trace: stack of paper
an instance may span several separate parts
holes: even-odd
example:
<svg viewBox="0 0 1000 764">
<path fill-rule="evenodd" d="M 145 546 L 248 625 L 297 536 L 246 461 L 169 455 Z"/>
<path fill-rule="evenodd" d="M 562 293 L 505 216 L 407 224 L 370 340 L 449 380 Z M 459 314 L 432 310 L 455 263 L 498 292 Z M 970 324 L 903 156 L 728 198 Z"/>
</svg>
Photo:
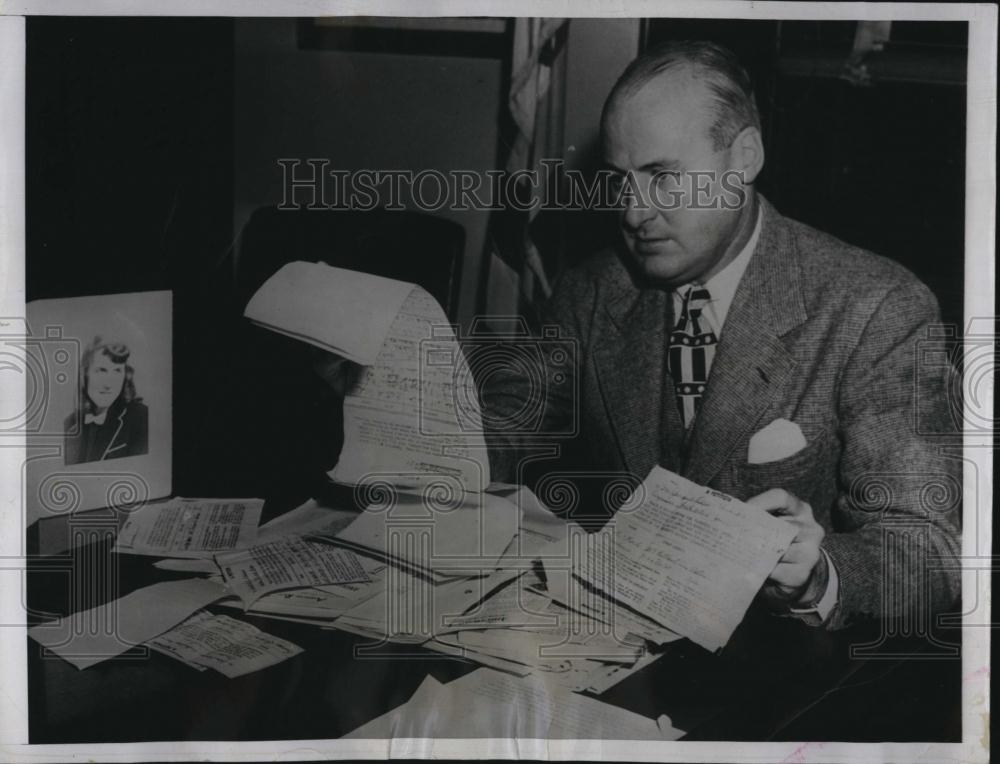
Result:
<svg viewBox="0 0 1000 764">
<path fill-rule="evenodd" d="M 375 586 L 377 592 L 335 618 L 329 625 L 377 640 L 415 644 L 519 675 L 539 674 L 569 690 L 590 689 L 596 682 L 609 686 L 609 667 L 626 668 L 648 664 L 649 648 L 680 637 L 639 614 L 630 613 L 616 620 L 608 599 L 598 594 L 606 608 L 570 607 L 572 598 L 557 599 L 540 577 L 540 554 L 561 554 L 569 561 L 570 530 L 582 531 L 553 516 L 527 489 L 497 487 L 495 493 L 471 494 L 443 509 L 415 494 L 399 492 L 390 506 L 379 506 L 361 514 L 353 523 L 327 539 L 384 561 L 387 569 Z M 617 670 L 610 674 L 619 679 L 628 674 Z"/>
</svg>

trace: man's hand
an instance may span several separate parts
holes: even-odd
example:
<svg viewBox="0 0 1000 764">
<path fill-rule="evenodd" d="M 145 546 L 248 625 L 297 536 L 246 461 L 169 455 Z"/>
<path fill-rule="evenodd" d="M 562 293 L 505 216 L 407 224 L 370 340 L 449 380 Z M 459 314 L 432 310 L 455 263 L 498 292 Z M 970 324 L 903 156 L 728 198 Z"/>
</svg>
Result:
<svg viewBox="0 0 1000 764">
<path fill-rule="evenodd" d="M 312 347 L 313 369 L 340 397 L 344 397 L 353 386 L 359 375 L 361 367 L 357 364 L 334 354 L 323 351 Z"/>
<path fill-rule="evenodd" d="M 762 509 L 793 524 L 798 533 L 767 580 L 762 590 L 765 597 L 776 607 L 785 608 L 817 601 L 826 588 L 829 574 L 825 558 L 820 549 L 820 544 L 825 534 L 824 529 L 815 520 L 810 505 L 783 489 L 772 489 L 749 499 L 748 504 Z"/>
</svg>

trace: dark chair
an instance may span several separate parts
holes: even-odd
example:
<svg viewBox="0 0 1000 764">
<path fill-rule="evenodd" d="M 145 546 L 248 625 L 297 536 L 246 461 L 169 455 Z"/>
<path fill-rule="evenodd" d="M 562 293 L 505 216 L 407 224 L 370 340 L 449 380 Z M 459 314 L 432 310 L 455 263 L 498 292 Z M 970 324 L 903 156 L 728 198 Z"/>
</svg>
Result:
<svg viewBox="0 0 1000 764">
<path fill-rule="evenodd" d="M 326 263 L 335 266 L 414 283 L 423 287 L 439 302 L 450 320 L 455 321 L 465 236 L 464 227 L 454 222 L 420 212 L 377 210 L 368 211 L 328 210 L 282 210 L 272 206 L 256 209 L 242 231 L 236 266 L 237 288 L 244 304 L 263 283 L 286 263 L 297 260 Z"/>
<path fill-rule="evenodd" d="M 311 346 L 258 327 L 237 314 L 227 372 L 231 377 L 229 406 L 233 412 L 232 460 L 242 491 L 270 499 L 269 504 L 286 509 L 325 490 L 325 472 L 336 463 L 342 444 L 342 401 L 312 370 Z M 460 269 L 465 237 L 462 225 L 415 211 L 280 210 L 271 206 L 256 210 L 242 231 L 235 267 L 236 301 L 240 314 L 254 292 L 286 263 L 298 260 L 318 262 L 419 284 L 436 298 L 450 321 L 455 321 Z"/>
</svg>

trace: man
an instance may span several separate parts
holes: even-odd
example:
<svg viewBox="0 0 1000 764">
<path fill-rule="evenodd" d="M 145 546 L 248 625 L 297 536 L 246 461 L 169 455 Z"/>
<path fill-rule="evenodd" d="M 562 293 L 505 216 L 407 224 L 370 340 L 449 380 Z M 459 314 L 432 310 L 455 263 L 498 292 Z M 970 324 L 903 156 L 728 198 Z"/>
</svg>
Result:
<svg viewBox="0 0 1000 764">
<path fill-rule="evenodd" d="M 936 301 L 927 288 L 900 266 L 784 217 L 753 189 L 765 159 L 758 115 L 748 77 L 730 52 L 708 43 L 675 43 L 643 55 L 629 66 L 607 98 L 601 124 L 605 161 L 622 185 L 622 252 L 604 253 L 563 275 L 543 320 L 577 344 L 573 384 L 548 385 L 534 433 L 556 433 L 579 427 L 575 438 L 556 440 L 566 461 L 559 469 L 602 475 L 627 474 L 640 481 L 658 463 L 696 482 L 733 495 L 794 524 L 799 533 L 765 584 L 761 596 L 774 611 L 832 630 L 866 618 L 912 616 L 955 604 L 959 580 L 953 563 L 959 552 L 960 461 L 942 456 L 928 432 L 941 432 L 948 422 L 945 375 L 921 375 L 922 422 L 916 421 L 917 343 L 938 318 Z M 525 433 L 503 428 L 531 399 L 530 386 L 513 372 L 493 374 L 483 398 L 492 423 L 494 480 L 527 481 L 536 465 Z"/>
</svg>

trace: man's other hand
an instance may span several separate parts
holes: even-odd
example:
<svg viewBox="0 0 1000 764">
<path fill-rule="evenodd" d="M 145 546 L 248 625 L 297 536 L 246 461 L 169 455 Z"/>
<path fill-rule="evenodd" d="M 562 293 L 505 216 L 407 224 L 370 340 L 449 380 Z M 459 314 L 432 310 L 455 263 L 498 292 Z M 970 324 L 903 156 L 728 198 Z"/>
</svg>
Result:
<svg viewBox="0 0 1000 764">
<path fill-rule="evenodd" d="M 826 531 L 816 522 L 810 505 L 784 489 L 772 489 L 749 499 L 748 504 L 759 508 L 794 525 L 797 531 L 796 536 L 765 583 L 762 592 L 771 605 L 781 609 L 815 602 L 821 597 L 826 587 L 829 575 L 825 556 L 821 553 L 820 545 Z"/>
<path fill-rule="evenodd" d="M 360 366 L 337 355 L 320 350 L 316 348 L 312 348 L 313 369 L 340 397 L 344 397 L 354 385 L 358 378 L 361 370 Z"/>
</svg>

